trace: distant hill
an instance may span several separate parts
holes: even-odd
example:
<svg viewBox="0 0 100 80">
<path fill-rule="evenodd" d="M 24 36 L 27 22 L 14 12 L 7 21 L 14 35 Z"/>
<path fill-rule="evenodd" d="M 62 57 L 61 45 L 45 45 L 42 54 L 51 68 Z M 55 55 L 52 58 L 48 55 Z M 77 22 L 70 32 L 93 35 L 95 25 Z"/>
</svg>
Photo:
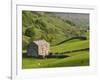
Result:
<svg viewBox="0 0 100 80">
<path fill-rule="evenodd" d="M 23 40 L 22 38 L 23 42 L 23 49 L 26 49 L 27 45 L 32 41 L 40 39 L 44 39 L 50 43 L 52 45 L 58 44 L 60 42 L 72 37 L 83 36 L 85 31 L 84 30 L 84 29 L 77 28 L 74 26 L 79 26 L 79 22 L 80 24 L 80 26 L 84 26 L 84 27 L 88 26 L 88 15 L 84 16 L 86 15 L 84 13 L 82 17 L 81 14 L 77 14 L 77 17 L 76 14 L 67 14 L 69 15 L 58 13 L 60 14 L 56 13 L 40 12 L 24 11 L 22 13 L 22 28 Z"/>
<path fill-rule="evenodd" d="M 73 22 L 76 26 L 77 27 L 84 28 L 85 29 L 89 29 L 89 14 L 83 13 L 54 13 L 55 15 L 60 17 L 65 20 Z"/>
</svg>

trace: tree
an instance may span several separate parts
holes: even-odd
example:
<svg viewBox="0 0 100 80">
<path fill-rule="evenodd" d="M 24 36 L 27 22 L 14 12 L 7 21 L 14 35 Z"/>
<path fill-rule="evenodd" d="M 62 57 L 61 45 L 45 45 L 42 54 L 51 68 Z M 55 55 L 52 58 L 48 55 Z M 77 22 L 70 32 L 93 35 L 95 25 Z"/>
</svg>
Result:
<svg viewBox="0 0 100 80">
<path fill-rule="evenodd" d="M 27 29 L 26 28 L 25 35 L 29 37 L 33 37 L 35 34 L 34 28 L 32 27 Z"/>
</svg>

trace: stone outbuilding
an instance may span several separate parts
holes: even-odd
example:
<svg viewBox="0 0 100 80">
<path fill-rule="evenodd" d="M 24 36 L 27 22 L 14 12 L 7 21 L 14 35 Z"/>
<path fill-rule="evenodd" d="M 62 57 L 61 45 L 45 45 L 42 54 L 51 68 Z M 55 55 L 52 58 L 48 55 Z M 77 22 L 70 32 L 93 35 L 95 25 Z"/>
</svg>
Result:
<svg viewBox="0 0 100 80">
<path fill-rule="evenodd" d="M 37 40 L 35 41 L 34 41 L 28 45 L 27 52 L 27 56 L 39 57 L 40 56 L 44 58 L 45 56 L 49 55 L 49 43 L 47 41 L 43 40 Z"/>
</svg>

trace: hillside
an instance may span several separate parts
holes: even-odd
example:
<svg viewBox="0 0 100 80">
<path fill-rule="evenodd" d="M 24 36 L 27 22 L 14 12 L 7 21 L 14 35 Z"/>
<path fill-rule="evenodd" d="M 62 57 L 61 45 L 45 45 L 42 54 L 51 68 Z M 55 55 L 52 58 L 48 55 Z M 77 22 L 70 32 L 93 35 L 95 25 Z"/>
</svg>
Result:
<svg viewBox="0 0 100 80">
<path fill-rule="evenodd" d="M 89 14 L 83 13 L 66 13 L 68 14 L 64 13 L 54 13 L 55 15 L 60 17 L 70 23 L 73 22 L 73 25 L 78 28 L 82 28 L 86 30 L 89 29 Z"/>
<path fill-rule="evenodd" d="M 76 50 L 80 49 L 89 48 L 89 44 L 88 46 L 89 42 L 90 41 L 86 40 L 84 41 L 77 41 L 69 43 L 70 42 L 66 42 L 60 45 L 55 46 L 51 47 L 51 52 L 56 53 L 56 52 L 60 53 L 68 51 Z"/>
<path fill-rule="evenodd" d="M 58 67 L 62 67 L 85 66 L 89 66 L 89 33 L 88 29 L 89 25 L 89 15 L 87 14 L 83 14 L 63 13 L 58 13 L 42 12 L 24 11 L 22 11 L 22 47 L 23 45 L 22 54 L 22 69 L 39 68 L 43 68 Z M 49 52 L 50 54 L 44 58 L 36 58 L 32 56 L 27 56 L 27 47 L 30 42 L 36 40 L 40 40 L 38 39 L 43 39 L 50 43 L 50 47 Z M 57 56 L 64 56 L 63 58 Z M 53 57 L 50 57 L 51 56 Z"/>
<path fill-rule="evenodd" d="M 79 51 L 81 52 L 76 52 L 69 54 L 71 53 L 65 55 L 69 55 L 71 57 L 63 58 L 59 59 L 61 58 L 55 58 L 41 59 L 37 59 L 32 57 L 30 58 L 23 58 L 23 63 L 22 61 L 23 69 L 38 68 L 43 68 L 58 67 L 62 67 L 77 66 L 88 66 L 89 64 L 89 55 L 88 51 Z"/>
<path fill-rule="evenodd" d="M 81 30 L 77 28 L 77 29 L 73 26 L 71 24 L 70 25 L 68 21 L 66 21 L 58 16 L 57 16 L 52 13 L 53 14 L 46 12 L 37 12 L 27 11 L 23 11 L 22 14 L 22 24 L 23 30 L 22 28 L 23 40 L 22 38 L 23 42 L 23 50 L 25 50 L 28 44 L 32 41 L 40 39 L 44 39 L 50 43 L 51 45 L 55 45 L 59 43 L 60 42 L 72 37 L 83 36 L 85 31 Z"/>
</svg>

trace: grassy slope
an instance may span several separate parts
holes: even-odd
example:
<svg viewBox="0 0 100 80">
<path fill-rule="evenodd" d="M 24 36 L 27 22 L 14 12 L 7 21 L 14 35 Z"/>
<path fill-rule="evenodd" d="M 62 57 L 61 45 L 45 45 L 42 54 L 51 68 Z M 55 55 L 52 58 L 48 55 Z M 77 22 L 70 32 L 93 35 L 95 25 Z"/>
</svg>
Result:
<svg viewBox="0 0 100 80">
<path fill-rule="evenodd" d="M 61 67 L 76 66 L 88 66 L 89 64 L 89 52 L 87 51 L 78 51 L 80 52 L 76 52 L 64 54 L 69 56 L 71 57 L 69 57 L 60 59 L 58 58 L 41 59 L 29 58 L 23 58 L 22 62 L 23 68 L 24 69 L 25 69 L 29 68 L 27 69 L 32 68 L 42 68 L 57 67 Z M 51 52 L 57 52 L 55 51 L 60 52 L 72 50 L 86 48 L 90 47 L 89 46 L 89 40 L 85 40 L 73 39 L 75 40 L 71 40 L 69 41 L 64 43 L 57 46 L 52 46 L 51 48 Z M 87 38 L 88 37 L 88 33 L 86 33 Z"/>
<path fill-rule="evenodd" d="M 23 46 L 24 44 L 23 50 L 26 50 L 27 44 L 31 42 L 30 41 L 31 37 L 26 37 L 25 33 L 26 29 L 31 28 L 29 27 L 33 27 L 35 32 L 34 40 L 37 39 L 39 39 L 41 37 L 48 41 L 49 43 L 50 39 L 53 39 L 51 43 L 52 44 L 56 44 L 66 39 L 67 39 L 68 36 L 73 36 L 76 32 L 80 31 L 79 30 L 71 28 L 71 25 L 70 25 L 61 19 L 57 17 L 53 16 L 51 16 L 47 14 L 44 13 L 45 15 L 38 13 L 37 15 L 37 13 L 33 13 L 28 11 L 29 12 L 23 12 L 23 18 L 22 16 L 23 20 L 22 24 L 23 26 Z M 69 55 L 70 57 L 59 59 L 55 58 L 43 59 L 27 58 L 23 57 L 22 64 L 24 69 L 25 68 L 35 68 L 52 67 L 59 67 L 76 66 L 82 66 L 82 65 L 84 66 L 89 65 L 89 56 L 88 51 L 81 51 L 79 52 L 74 52 L 69 54 L 65 54 L 65 55 Z M 66 42 L 62 44 L 56 46 L 52 46 L 50 50 L 50 52 L 59 52 L 59 53 L 71 50 L 81 49 L 84 48 L 88 48 L 89 46 L 89 41 L 87 40 L 82 41 L 80 40 L 73 40 Z M 86 36 L 88 36 L 88 33 L 86 33 Z M 73 32 L 73 34 L 71 33 L 69 32 Z"/>
<path fill-rule="evenodd" d="M 89 48 L 89 32 L 86 32 L 85 34 L 87 38 L 87 40 L 74 39 L 69 41 L 65 42 L 62 44 L 56 46 L 52 46 L 50 49 L 50 52 L 54 52 L 52 53 L 58 52 L 59 53 L 68 51 L 80 49 Z"/>
<path fill-rule="evenodd" d="M 78 51 L 80 52 L 76 52 L 64 54 L 69 56 L 70 56 L 70 57 L 59 59 L 61 58 L 54 58 L 42 59 L 28 58 L 23 58 L 22 65 L 23 65 L 23 69 L 30 68 L 42 68 L 47 67 L 45 68 L 52 67 L 61 67 L 76 66 L 85 66 L 89 65 L 89 52 L 87 51 Z M 64 43 L 57 46 L 53 46 L 51 49 L 52 53 L 53 51 L 55 52 L 58 51 L 56 52 L 60 51 L 59 52 L 72 50 L 75 49 L 73 50 L 78 49 L 80 49 L 89 47 L 89 41 L 87 40 L 78 40 L 74 39 L 76 40 L 72 40 Z"/>
<path fill-rule="evenodd" d="M 88 51 L 81 51 L 79 52 L 75 52 L 70 54 L 66 54 L 71 56 L 70 57 L 64 58 L 63 59 L 53 58 L 49 59 L 51 58 L 47 59 L 40 59 L 28 58 L 24 58 L 23 61 L 23 68 L 37 68 L 52 67 L 61 67 L 76 66 L 85 66 L 89 65 L 89 56 Z"/>
<path fill-rule="evenodd" d="M 89 41 L 87 40 L 83 40 L 85 41 L 77 41 L 73 42 L 75 41 L 71 42 L 66 42 L 60 45 L 51 47 L 51 51 L 49 52 L 56 52 L 61 53 L 62 52 L 74 50 L 88 48 L 89 46 Z"/>
<path fill-rule="evenodd" d="M 89 55 L 88 52 L 82 52 L 82 51 L 76 55 L 66 58 L 65 58 L 61 60 L 55 61 L 48 67 L 57 66 L 59 67 L 64 66 L 80 66 L 89 65 L 88 60 L 89 62 L 89 57 L 88 59 Z M 84 54 L 83 55 L 83 53 L 84 53 Z"/>
<path fill-rule="evenodd" d="M 81 31 L 79 31 L 81 30 L 73 26 L 61 18 L 57 16 L 52 13 L 51 14 L 44 12 L 35 12 L 27 11 L 23 11 L 22 14 L 22 29 L 23 35 L 22 33 L 23 37 L 22 39 L 23 45 L 23 50 L 26 50 L 27 49 L 27 45 L 32 41 L 40 39 L 44 39 L 52 45 L 58 44 L 59 42 L 63 41 L 72 37 L 74 37 L 78 35 L 83 35 Z M 28 30 L 31 29 L 28 33 L 27 29 Z M 32 34 L 34 35 L 31 35 Z"/>
</svg>

